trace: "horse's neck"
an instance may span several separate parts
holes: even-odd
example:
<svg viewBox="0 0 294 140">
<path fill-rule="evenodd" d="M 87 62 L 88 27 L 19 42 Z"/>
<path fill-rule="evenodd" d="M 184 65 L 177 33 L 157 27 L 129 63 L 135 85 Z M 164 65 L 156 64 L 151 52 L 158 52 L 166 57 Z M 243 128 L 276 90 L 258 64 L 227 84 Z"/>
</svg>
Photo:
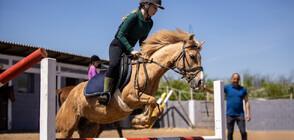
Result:
<svg viewBox="0 0 294 140">
<path fill-rule="evenodd" d="M 174 44 L 162 48 L 154 53 L 150 58 L 151 59 L 156 62 L 160 64 L 170 68 L 172 64 L 180 53 L 179 44 Z M 149 69 L 153 72 L 149 73 L 148 71 L 148 76 L 152 78 L 152 77 L 156 77 L 160 79 L 169 69 L 167 69 L 154 63 L 149 63 Z"/>
</svg>

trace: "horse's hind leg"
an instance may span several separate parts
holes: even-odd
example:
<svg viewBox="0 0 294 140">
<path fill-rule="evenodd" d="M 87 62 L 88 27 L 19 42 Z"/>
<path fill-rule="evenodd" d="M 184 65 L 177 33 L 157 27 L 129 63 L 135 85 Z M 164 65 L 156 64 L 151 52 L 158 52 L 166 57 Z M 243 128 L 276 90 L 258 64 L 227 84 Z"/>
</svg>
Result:
<svg viewBox="0 0 294 140">
<path fill-rule="evenodd" d="M 119 121 L 117 121 L 113 123 L 117 131 L 120 138 L 123 138 L 122 131 L 121 127 L 120 126 Z M 103 131 L 104 129 L 105 128 L 110 124 L 100 124 L 100 127 L 96 137 L 98 138 Z"/>
<path fill-rule="evenodd" d="M 98 133 L 97 133 L 96 137 L 98 138 L 103 131 L 105 127 L 106 128 L 109 124 L 100 124 Z"/>
<path fill-rule="evenodd" d="M 99 124 L 97 123 L 90 122 L 89 120 L 83 117 L 82 116 L 79 120 L 78 126 L 77 129 L 78 127 L 78 132 L 80 136 L 80 138 L 92 138 L 97 137 L 97 135 L 99 128 Z"/>
<path fill-rule="evenodd" d="M 120 123 L 121 122 L 117 121 L 113 123 L 118 133 L 120 138 L 123 138 L 122 130 L 120 126 Z"/>
</svg>

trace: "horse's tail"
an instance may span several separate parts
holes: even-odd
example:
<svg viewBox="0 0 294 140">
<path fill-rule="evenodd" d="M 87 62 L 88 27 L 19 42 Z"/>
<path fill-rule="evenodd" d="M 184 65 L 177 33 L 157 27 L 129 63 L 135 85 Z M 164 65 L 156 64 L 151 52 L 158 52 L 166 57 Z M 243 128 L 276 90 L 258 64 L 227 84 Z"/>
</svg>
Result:
<svg viewBox="0 0 294 140">
<path fill-rule="evenodd" d="M 61 107 L 62 103 L 61 105 L 60 95 L 62 91 L 63 90 L 59 89 L 55 91 L 57 92 L 56 93 L 58 101 L 59 107 Z"/>
<path fill-rule="evenodd" d="M 56 91 L 56 95 L 60 94 L 62 91 L 62 89 L 57 89 Z"/>
</svg>

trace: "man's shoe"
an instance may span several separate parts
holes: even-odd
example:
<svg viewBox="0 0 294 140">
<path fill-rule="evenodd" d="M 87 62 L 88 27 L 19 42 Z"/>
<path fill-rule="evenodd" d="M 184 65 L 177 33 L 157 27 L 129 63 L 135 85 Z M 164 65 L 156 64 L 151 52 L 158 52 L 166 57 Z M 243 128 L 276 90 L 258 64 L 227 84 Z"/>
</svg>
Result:
<svg viewBox="0 0 294 140">
<path fill-rule="evenodd" d="M 103 92 L 98 98 L 98 102 L 101 104 L 105 105 L 109 105 L 110 104 L 111 96 L 110 92 Z"/>
</svg>

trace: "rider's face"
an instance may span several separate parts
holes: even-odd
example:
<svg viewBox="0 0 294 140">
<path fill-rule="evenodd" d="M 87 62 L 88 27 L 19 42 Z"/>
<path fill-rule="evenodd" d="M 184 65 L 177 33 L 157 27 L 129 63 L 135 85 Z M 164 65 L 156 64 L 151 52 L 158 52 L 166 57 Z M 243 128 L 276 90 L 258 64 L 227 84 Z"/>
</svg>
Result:
<svg viewBox="0 0 294 140">
<path fill-rule="evenodd" d="M 155 15 L 158 9 L 158 6 L 151 4 L 150 4 L 148 12 L 148 15 L 152 17 L 154 15 Z"/>
<path fill-rule="evenodd" d="M 96 68 L 99 64 L 99 61 L 93 61 L 92 63 Z"/>
</svg>

